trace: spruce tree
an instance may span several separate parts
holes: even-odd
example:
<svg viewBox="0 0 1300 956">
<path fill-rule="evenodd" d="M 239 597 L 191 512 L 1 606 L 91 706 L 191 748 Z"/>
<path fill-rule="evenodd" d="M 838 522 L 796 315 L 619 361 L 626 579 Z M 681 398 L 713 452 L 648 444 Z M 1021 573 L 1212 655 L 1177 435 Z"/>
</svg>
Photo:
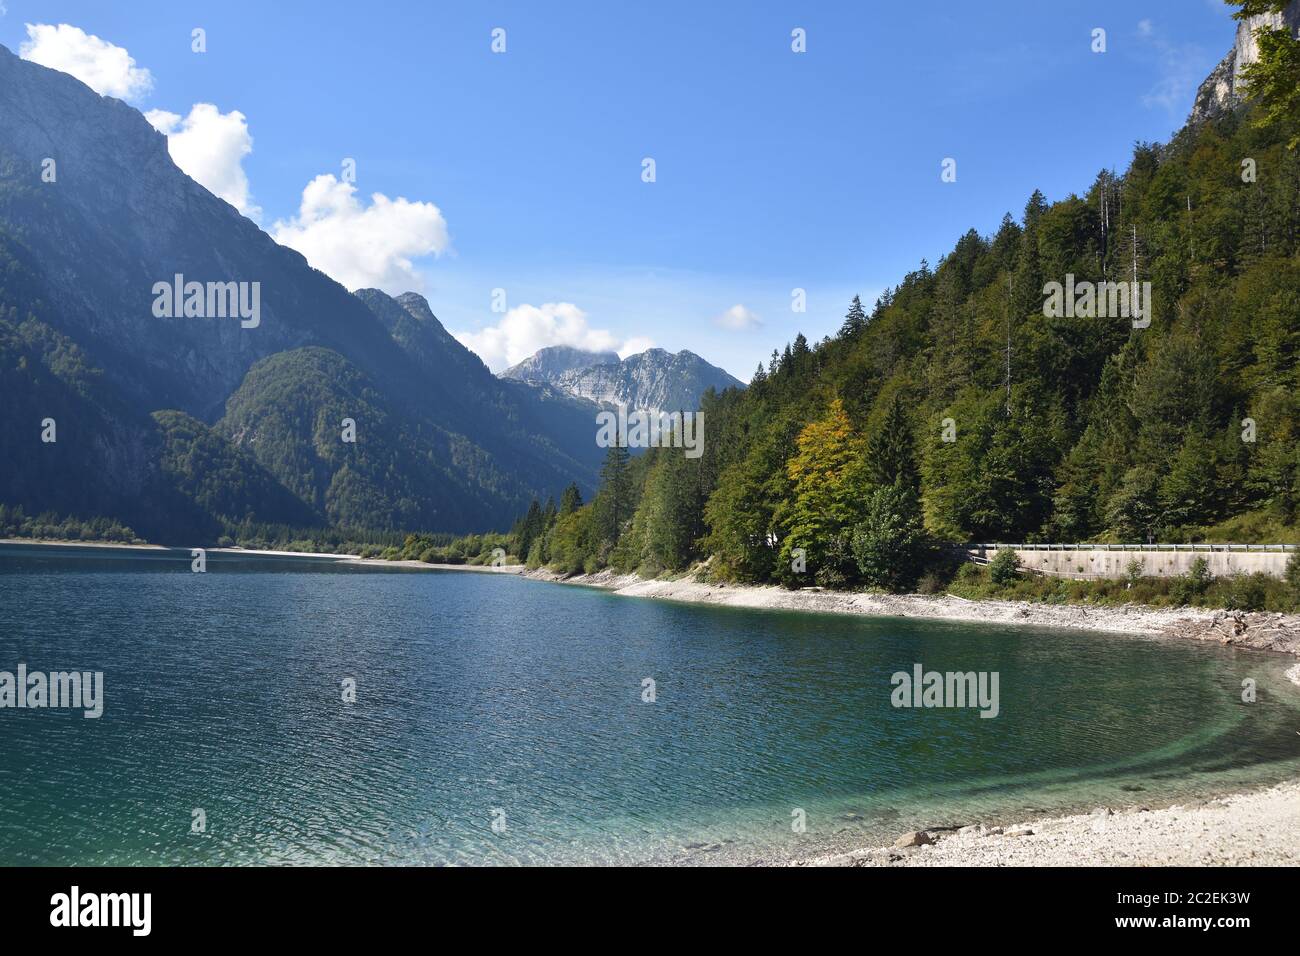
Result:
<svg viewBox="0 0 1300 956">
<path fill-rule="evenodd" d="M 840 336 L 846 338 L 854 337 L 864 330 L 867 324 L 867 318 L 858 295 L 854 295 L 840 332 Z"/>
<path fill-rule="evenodd" d="M 600 496 L 606 521 L 602 530 L 608 541 L 616 543 L 620 535 L 623 522 L 631 516 L 631 497 L 630 452 L 620 437 L 608 450 L 600 473 L 602 484 Z"/>
<path fill-rule="evenodd" d="M 544 532 L 544 521 L 539 502 L 534 497 L 520 527 L 518 534 L 518 544 L 517 553 L 519 557 L 526 558 L 531 550 L 533 542 Z"/>
<path fill-rule="evenodd" d="M 874 483 L 891 486 L 897 485 L 912 491 L 917 491 L 919 481 L 914 444 L 913 430 L 907 406 L 901 395 L 895 394 L 879 430 L 867 440 L 867 463 Z"/>
<path fill-rule="evenodd" d="M 571 483 L 562 494 L 559 511 L 559 516 L 565 516 L 572 513 L 582 506 L 582 497 L 579 489 L 576 483 Z"/>
</svg>

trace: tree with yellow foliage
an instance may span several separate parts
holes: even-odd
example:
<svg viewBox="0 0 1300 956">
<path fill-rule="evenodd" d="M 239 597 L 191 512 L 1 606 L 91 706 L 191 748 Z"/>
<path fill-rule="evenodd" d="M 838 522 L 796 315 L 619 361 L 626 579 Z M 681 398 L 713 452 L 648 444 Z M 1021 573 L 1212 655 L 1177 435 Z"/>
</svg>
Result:
<svg viewBox="0 0 1300 956">
<path fill-rule="evenodd" d="M 861 436 L 856 432 L 840 399 L 833 399 L 825 416 L 805 426 L 796 439 L 797 450 L 786 465 L 793 492 L 777 519 L 784 528 L 779 573 L 787 583 L 807 582 L 809 578 L 798 571 L 796 549 L 804 549 L 807 574 L 827 587 L 844 583 L 845 576 L 853 574 L 849 537 L 861 514 L 870 481 L 864 466 L 865 446 Z"/>
</svg>

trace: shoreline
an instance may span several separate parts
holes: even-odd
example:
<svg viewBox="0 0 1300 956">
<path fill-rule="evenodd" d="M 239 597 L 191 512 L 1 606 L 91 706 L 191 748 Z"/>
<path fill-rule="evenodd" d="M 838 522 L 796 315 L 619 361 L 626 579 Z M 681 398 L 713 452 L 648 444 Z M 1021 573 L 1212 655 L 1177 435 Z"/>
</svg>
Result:
<svg viewBox="0 0 1300 956">
<path fill-rule="evenodd" d="M 1134 635 L 1213 641 L 1226 646 L 1300 656 L 1300 616 L 1269 612 L 1239 612 L 1191 607 L 1163 608 L 1140 605 L 1047 604 L 1023 601 L 973 601 L 951 595 L 894 594 L 813 590 L 790 591 L 775 585 L 729 585 L 704 583 L 689 579 L 646 579 L 634 574 L 621 575 L 608 571 L 566 577 L 545 569 L 522 571 L 523 577 L 555 583 L 602 588 L 618 595 L 729 607 L 870 616 L 898 617 L 1023 626 L 1055 627 Z M 1300 672 L 1293 679 L 1300 686 Z"/>
<path fill-rule="evenodd" d="M 948 594 L 934 595 L 828 591 L 812 588 L 792 591 L 775 585 L 720 584 L 699 582 L 688 576 L 650 579 L 606 570 L 594 574 L 562 575 L 544 568 L 529 570 L 522 564 L 500 566 L 432 563 L 359 557 L 349 554 L 232 548 L 207 548 L 209 554 L 326 560 L 372 567 L 514 575 L 550 583 L 601 588 L 622 596 L 752 609 L 910 618 L 1023 626 L 1053 627 L 1186 640 L 1213 641 L 1222 645 L 1300 657 L 1300 615 L 1271 612 L 1242 612 L 1192 607 L 1162 608 L 1145 605 L 1050 604 L 1024 601 L 969 600 Z M 157 552 L 184 552 L 186 548 L 158 545 L 0 538 L 0 546 L 95 548 Z M 1300 687 L 1299 665 L 1287 675 Z"/>
<path fill-rule="evenodd" d="M 817 588 L 789 590 L 776 585 L 721 584 L 700 582 L 687 575 L 676 578 L 649 578 L 605 570 L 593 574 L 563 575 L 545 568 L 529 570 L 522 564 L 494 566 L 361 558 L 352 554 L 214 547 L 205 549 L 210 554 L 329 560 L 380 568 L 507 574 L 550 583 L 601 588 L 623 596 L 751 609 L 930 619 L 950 621 L 1077 629 L 1123 634 L 1210 640 L 1229 646 L 1300 656 L 1300 615 L 1275 612 L 1235 612 L 1220 609 L 1139 605 L 1049 604 L 1029 601 L 971 600 L 948 594 L 936 595 L 828 591 Z M 96 548 L 150 552 L 187 551 L 184 547 L 152 544 L 0 538 L 0 546 Z M 1300 672 L 1293 679 L 1300 685 Z"/>
<path fill-rule="evenodd" d="M 1260 786 L 1215 797 L 1118 807 L 1099 807 L 1088 813 L 1037 817 L 1010 825 L 971 824 L 955 830 L 914 831 L 900 836 L 894 844 L 819 855 L 793 861 L 789 865 L 814 867 L 1165 866 L 1293 866 L 1300 862 L 1300 778 L 1281 783 Z"/>
<path fill-rule="evenodd" d="M 448 570 L 505 574 L 522 574 L 524 565 L 507 565 L 499 567 L 483 565 L 428 563 L 411 560 L 388 560 L 377 558 L 366 558 L 344 553 L 290 551 L 266 549 L 250 549 L 235 547 L 209 547 L 204 549 L 207 554 L 327 560 L 375 567 L 446 571 Z M 92 541 L 47 540 L 19 538 L 2 538 L 0 547 L 9 546 L 88 548 L 150 552 L 170 552 L 185 553 L 192 549 L 182 546 Z"/>
</svg>

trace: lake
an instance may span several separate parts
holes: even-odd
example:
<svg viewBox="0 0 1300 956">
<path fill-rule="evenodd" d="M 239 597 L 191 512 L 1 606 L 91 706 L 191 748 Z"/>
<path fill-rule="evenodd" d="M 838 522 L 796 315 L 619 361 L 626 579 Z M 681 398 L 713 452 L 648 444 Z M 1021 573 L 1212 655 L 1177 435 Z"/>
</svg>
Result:
<svg viewBox="0 0 1300 956">
<path fill-rule="evenodd" d="M 1282 676 L 1292 659 L 1203 644 L 1075 631 L 716 608 L 631 598 L 498 574 L 376 569 L 324 561 L 208 555 L 207 573 L 191 573 L 188 553 L 0 546 L 0 671 L 103 671 L 103 716 L 92 720 L 70 709 L 0 709 L 0 864 L 379 864 L 734 863 L 783 860 L 885 842 L 910 829 L 1213 794 L 1297 776 L 1300 692 Z M 924 670 L 997 673 L 999 714 L 984 719 L 974 707 L 895 708 L 891 674 Z M 1256 680 L 1257 701 L 1242 702 L 1242 681 Z"/>
</svg>

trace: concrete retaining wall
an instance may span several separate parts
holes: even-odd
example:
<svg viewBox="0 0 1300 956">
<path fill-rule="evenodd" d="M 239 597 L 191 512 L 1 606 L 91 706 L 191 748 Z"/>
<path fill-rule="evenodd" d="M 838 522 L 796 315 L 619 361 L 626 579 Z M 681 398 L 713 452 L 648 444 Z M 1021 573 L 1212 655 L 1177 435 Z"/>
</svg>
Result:
<svg viewBox="0 0 1300 956">
<path fill-rule="evenodd" d="M 1202 557 L 1208 562 L 1211 574 L 1216 577 L 1262 572 L 1278 578 L 1283 575 L 1291 553 L 1277 549 L 1264 551 L 1267 546 L 1250 546 L 1259 550 L 1245 550 L 1245 546 L 1218 546 L 1213 550 L 1190 549 L 1164 550 L 1152 545 L 1142 550 L 1116 550 L 1121 546 L 1113 545 L 1110 549 L 1081 547 L 1077 550 L 1032 548 L 1026 546 L 1004 545 L 999 547 L 1015 549 L 1021 568 L 1046 575 L 1076 579 L 1122 578 L 1126 576 L 1129 563 L 1136 560 L 1141 563 L 1143 577 L 1174 577 L 1186 574 L 1195 558 Z M 968 549 L 972 559 L 982 562 L 993 558 L 998 547 L 986 545 Z"/>
</svg>

